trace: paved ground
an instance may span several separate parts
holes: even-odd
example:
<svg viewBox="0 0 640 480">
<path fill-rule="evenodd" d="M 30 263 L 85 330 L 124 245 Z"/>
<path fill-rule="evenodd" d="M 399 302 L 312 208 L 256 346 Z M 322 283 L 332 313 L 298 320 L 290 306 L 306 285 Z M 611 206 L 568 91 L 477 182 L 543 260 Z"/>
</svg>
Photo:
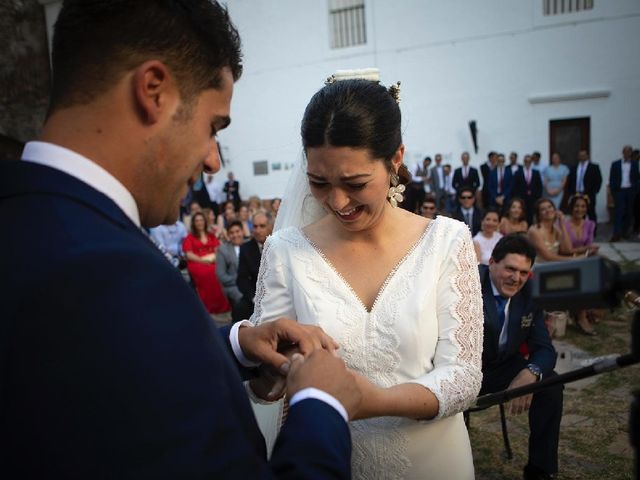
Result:
<svg viewBox="0 0 640 480">
<path fill-rule="evenodd" d="M 612 228 L 610 224 L 599 224 L 597 235 L 595 240 L 600 246 L 600 253 L 610 259 L 617 262 L 631 262 L 640 270 L 640 240 L 637 236 L 625 241 L 613 243 L 608 242 L 611 236 Z"/>
</svg>

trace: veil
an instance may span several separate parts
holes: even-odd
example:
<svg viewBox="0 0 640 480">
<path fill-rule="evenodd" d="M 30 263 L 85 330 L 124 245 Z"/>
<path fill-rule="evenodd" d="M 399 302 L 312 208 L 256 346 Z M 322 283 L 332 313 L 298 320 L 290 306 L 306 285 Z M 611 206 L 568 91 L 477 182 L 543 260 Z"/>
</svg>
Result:
<svg viewBox="0 0 640 480">
<path fill-rule="evenodd" d="M 301 154 L 301 158 L 294 166 L 286 186 L 276 218 L 274 228 L 274 232 L 288 227 L 296 227 L 301 229 L 325 216 L 326 212 L 321 205 L 313 196 L 311 193 L 306 173 L 306 169 L 307 163 L 305 154 Z"/>
</svg>

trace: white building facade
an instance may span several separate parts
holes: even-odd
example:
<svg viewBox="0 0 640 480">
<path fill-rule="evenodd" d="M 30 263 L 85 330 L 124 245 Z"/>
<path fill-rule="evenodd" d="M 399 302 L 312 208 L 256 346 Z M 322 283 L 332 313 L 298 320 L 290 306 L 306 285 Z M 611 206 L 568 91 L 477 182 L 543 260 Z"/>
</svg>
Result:
<svg viewBox="0 0 640 480">
<path fill-rule="evenodd" d="M 620 157 L 623 144 L 640 145 L 640 56 L 637 45 L 640 34 L 640 0 L 628 0 L 226 0 L 229 12 L 242 37 L 245 71 L 236 85 L 232 107 L 232 126 L 219 137 L 227 167 L 218 175 L 221 180 L 231 169 L 240 183 L 243 198 L 253 194 L 268 198 L 282 195 L 291 166 L 301 158 L 300 123 L 306 103 L 328 75 L 339 69 L 379 67 L 383 84 L 402 81 L 403 133 L 408 165 L 442 152 L 445 161 L 457 167 L 461 152 L 468 149 L 476 166 L 485 161 L 488 151 L 527 153 L 539 150 L 546 165 L 551 151 L 577 141 L 590 150 L 592 160 L 600 164 L 606 185 L 611 162 Z M 477 121 L 478 153 L 474 152 L 468 122 Z M 598 202 L 600 219 L 606 219 L 604 184 Z M 571 165 L 576 159 L 562 159 Z"/>
</svg>

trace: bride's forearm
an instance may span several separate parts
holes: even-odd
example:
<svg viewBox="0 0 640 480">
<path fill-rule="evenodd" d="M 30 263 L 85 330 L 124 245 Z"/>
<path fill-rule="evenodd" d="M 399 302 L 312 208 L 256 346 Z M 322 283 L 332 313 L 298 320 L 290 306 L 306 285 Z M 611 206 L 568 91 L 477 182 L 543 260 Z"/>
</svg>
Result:
<svg viewBox="0 0 640 480">
<path fill-rule="evenodd" d="M 437 415 L 439 407 L 439 403 L 435 395 L 429 390 L 420 384 L 414 383 L 405 383 L 388 388 L 373 387 L 369 392 L 364 393 L 363 398 L 361 411 L 358 412 L 356 419 L 368 418 L 382 416 L 395 416 L 412 418 L 417 419 L 431 419 Z"/>
</svg>

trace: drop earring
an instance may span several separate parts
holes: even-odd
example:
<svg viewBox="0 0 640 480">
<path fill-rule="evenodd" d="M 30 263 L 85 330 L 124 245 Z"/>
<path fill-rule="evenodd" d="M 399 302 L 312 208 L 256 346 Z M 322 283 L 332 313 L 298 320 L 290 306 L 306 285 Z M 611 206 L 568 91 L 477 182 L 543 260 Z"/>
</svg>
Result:
<svg viewBox="0 0 640 480">
<path fill-rule="evenodd" d="M 395 173 L 391 173 L 391 187 L 389 188 L 387 196 L 392 207 L 395 208 L 404 200 L 403 193 L 405 190 L 405 184 L 399 184 L 399 176 Z"/>
</svg>

